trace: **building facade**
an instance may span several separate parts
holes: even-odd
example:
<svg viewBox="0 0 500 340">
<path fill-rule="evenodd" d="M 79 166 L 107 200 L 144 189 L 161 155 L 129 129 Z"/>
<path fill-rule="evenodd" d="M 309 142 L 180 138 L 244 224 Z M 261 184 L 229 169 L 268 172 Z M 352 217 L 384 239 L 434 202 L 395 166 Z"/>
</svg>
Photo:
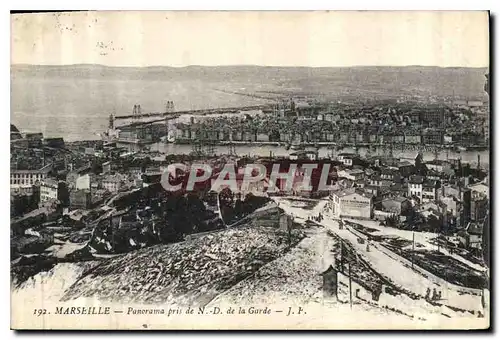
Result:
<svg viewBox="0 0 500 340">
<path fill-rule="evenodd" d="M 112 193 L 115 193 L 119 191 L 123 186 L 123 181 L 121 177 L 119 176 L 106 176 L 102 181 L 102 187 L 108 191 Z"/>
<path fill-rule="evenodd" d="M 46 179 L 51 169 L 51 164 L 40 169 L 34 170 L 11 170 L 10 179 L 10 188 L 12 192 L 17 193 L 28 191 L 31 191 L 32 186 L 38 184 L 43 180 Z"/>
<path fill-rule="evenodd" d="M 340 218 L 345 217 L 350 218 L 371 219 L 373 211 L 373 196 L 364 192 L 364 191 L 357 188 L 351 188 L 333 192 L 332 192 L 330 196 L 333 218 Z"/>
<path fill-rule="evenodd" d="M 433 180 L 425 180 L 422 185 L 422 202 L 426 202 L 435 201 L 438 199 L 438 182 Z"/>
<path fill-rule="evenodd" d="M 72 210 L 75 209 L 89 209 L 91 205 L 91 194 L 89 190 L 75 190 L 70 192 L 70 207 Z"/>
<path fill-rule="evenodd" d="M 475 221 L 483 221 L 486 216 L 488 212 L 488 201 L 486 197 L 486 196 L 476 196 L 471 200 L 470 219 L 470 220 Z"/>
<path fill-rule="evenodd" d="M 47 178 L 41 182 L 40 187 L 40 201 L 41 203 L 52 200 L 57 200 L 58 198 L 58 194 L 59 182 L 55 180 Z"/>
<path fill-rule="evenodd" d="M 408 183 L 408 197 L 417 197 L 422 203 L 423 187 L 424 178 L 420 176 L 411 176 Z"/>
</svg>

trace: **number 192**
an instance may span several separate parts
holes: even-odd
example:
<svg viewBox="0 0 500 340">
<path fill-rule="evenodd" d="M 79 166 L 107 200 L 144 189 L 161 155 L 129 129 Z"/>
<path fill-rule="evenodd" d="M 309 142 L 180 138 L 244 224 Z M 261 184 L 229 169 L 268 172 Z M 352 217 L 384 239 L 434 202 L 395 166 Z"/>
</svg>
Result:
<svg viewBox="0 0 500 340">
<path fill-rule="evenodd" d="M 47 310 L 45 309 L 34 309 L 34 311 L 33 315 L 37 315 L 38 316 L 42 315 L 47 314 Z"/>
</svg>

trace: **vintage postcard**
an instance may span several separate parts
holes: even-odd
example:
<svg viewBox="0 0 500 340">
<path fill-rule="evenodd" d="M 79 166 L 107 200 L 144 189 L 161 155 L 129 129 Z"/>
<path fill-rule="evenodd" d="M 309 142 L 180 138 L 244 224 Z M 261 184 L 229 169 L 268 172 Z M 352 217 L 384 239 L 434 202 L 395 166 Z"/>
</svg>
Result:
<svg viewBox="0 0 500 340">
<path fill-rule="evenodd" d="M 93 11 L 11 14 L 11 139 L 10 143 L 11 327 L 15 329 L 104 329 L 108 330 L 195 329 L 367 330 L 376 329 L 485 329 L 490 327 L 490 211 L 489 13 L 484 11 L 385 11 L 213 12 L 166 11 Z"/>
</svg>

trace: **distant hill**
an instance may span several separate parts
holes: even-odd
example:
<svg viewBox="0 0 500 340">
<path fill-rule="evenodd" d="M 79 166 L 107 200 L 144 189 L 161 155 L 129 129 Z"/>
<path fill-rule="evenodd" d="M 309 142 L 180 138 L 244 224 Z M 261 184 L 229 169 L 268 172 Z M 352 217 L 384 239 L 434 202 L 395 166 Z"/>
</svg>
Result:
<svg viewBox="0 0 500 340">
<path fill-rule="evenodd" d="M 485 74 L 489 71 L 485 68 L 448 68 L 421 66 L 389 67 L 375 66 L 347 67 L 321 67 L 317 68 L 305 67 L 241 66 L 190 66 L 177 68 L 161 66 L 143 67 L 113 67 L 98 65 L 43 66 L 38 65 L 11 65 L 11 78 L 69 78 L 158 81 L 164 80 L 175 81 L 196 81 L 220 84 L 237 84 L 259 90 L 276 90 L 299 89 L 305 92 L 316 93 L 332 93 L 348 95 L 415 94 L 444 96 L 449 94 L 474 98 L 484 96 Z"/>
</svg>

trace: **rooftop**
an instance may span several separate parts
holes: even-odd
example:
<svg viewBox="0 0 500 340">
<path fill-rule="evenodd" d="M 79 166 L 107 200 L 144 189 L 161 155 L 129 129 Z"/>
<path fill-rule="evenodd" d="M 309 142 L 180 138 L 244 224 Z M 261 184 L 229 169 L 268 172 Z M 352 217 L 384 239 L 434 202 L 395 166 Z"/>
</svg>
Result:
<svg viewBox="0 0 500 340">
<path fill-rule="evenodd" d="M 104 182 L 113 182 L 117 183 L 122 181 L 125 180 L 124 176 L 120 174 L 113 174 L 115 175 L 110 175 L 106 176 L 101 180 Z"/>
<path fill-rule="evenodd" d="M 314 151 L 297 151 L 295 152 L 290 153 L 290 156 L 300 156 L 315 155 L 318 153 Z"/>
<path fill-rule="evenodd" d="M 349 169 L 348 168 L 347 173 L 352 174 L 364 174 L 364 171 L 360 169 Z"/>
<path fill-rule="evenodd" d="M 48 178 L 44 179 L 41 183 L 42 185 L 47 186 L 57 187 L 58 185 L 58 181 L 54 179 L 50 178 Z"/>
<path fill-rule="evenodd" d="M 414 176 L 410 176 L 409 181 L 409 183 L 416 184 L 423 184 L 424 182 L 424 178 L 422 176 L 416 175 L 412 175 Z"/>
<path fill-rule="evenodd" d="M 410 162 L 405 160 L 406 161 L 402 161 L 398 163 L 398 167 L 407 166 L 412 166 L 414 165 Z"/>
<path fill-rule="evenodd" d="M 52 168 L 52 164 L 49 164 L 39 169 L 25 170 L 16 170 L 12 169 L 11 172 L 17 174 L 30 173 L 49 173 Z"/>
<path fill-rule="evenodd" d="M 334 192 L 335 195 L 339 197 L 343 197 L 348 196 L 355 194 L 357 194 L 363 196 L 367 198 L 372 198 L 372 194 L 367 193 L 363 190 L 359 188 L 355 187 L 350 187 L 352 188 L 349 188 L 341 190 Z"/>
<path fill-rule="evenodd" d="M 451 203 L 452 201 L 455 202 L 460 202 L 460 200 L 458 200 L 455 196 L 449 195 L 448 196 L 442 197 L 441 196 L 441 201 L 443 201 L 445 203 Z"/>
<path fill-rule="evenodd" d="M 295 105 L 295 107 L 299 109 L 302 108 L 309 108 L 312 106 L 309 103 L 305 102 L 297 102 Z"/>
<path fill-rule="evenodd" d="M 423 183 L 423 187 L 431 188 L 435 188 L 437 185 L 437 181 L 433 180 L 425 180 Z"/>
<path fill-rule="evenodd" d="M 398 170 L 391 168 L 382 168 L 381 171 L 382 174 L 389 175 L 395 175 L 399 173 Z"/>
<path fill-rule="evenodd" d="M 78 168 L 73 171 L 74 172 L 78 174 L 80 174 L 86 171 L 90 171 L 91 169 L 91 165 L 89 164 L 87 164 Z"/>
<path fill-rule="evenodd" d="M 483 233 L 483 228 L 475 222 L 469 222 L 466 229 L 469 234 L 482 235 Z"/>
<path fill-rule="evenodd" d="M 410 159 L 415 160 L 418 156 L 422 157 L 421 153 L 419 152 L 414 152 L 408 155 L 409 156 L 404 156 L 404 155 L 400 157 L 401 160 L 405 160 Z"/>
<path fill-rule="evenodd" d="M 436 159 L 434 160 L 428 161 L 424 164 L 437 165 L 442 165 L 440 166 L 450 164 L 450 162 L 443 160 Z"/>
<path fill-rule="evenodd" d="M 398 196 L 391 198 L 387 198 L 382 201 L 382 202 L 387 201 L 394 201 L 400 203 L 407 201 L 408 199 L 404 197 L 400 196 Z"/>
<path fill-rule="evenodd" d="M 354 157 L 358 155 L 355 153 L 339 153 L 338 156 L 345 156 Z"/>
<path fill-rule="evenodd" d="M 389 189 L 392 191 L 405 191 L 407 190 L 407 186 L 400 183 L 393 183 L 395 184 L 391 185 Z"/>
<path fill-rule="evenodd" d="M 477 183 L 469 185 L 469 188 L 476 190 L 480 190 L 487 189 L 489 190 L 489 186 L 484 183 L 480 182 L 481 183 Z"/>
</svg>

